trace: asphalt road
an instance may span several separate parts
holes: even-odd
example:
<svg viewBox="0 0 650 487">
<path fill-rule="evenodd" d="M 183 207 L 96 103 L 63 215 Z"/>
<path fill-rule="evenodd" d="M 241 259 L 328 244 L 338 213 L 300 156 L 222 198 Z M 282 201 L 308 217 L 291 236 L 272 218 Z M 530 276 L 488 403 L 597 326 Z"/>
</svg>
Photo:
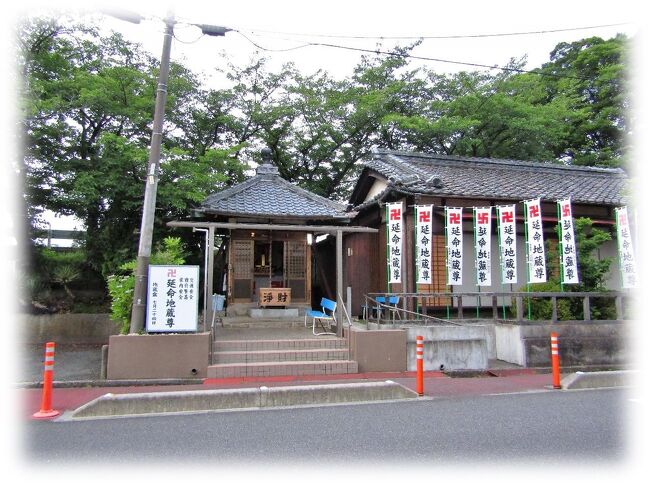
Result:
<svg viewBox="0 0 650 487">
<path fill-rule="evenodd" d="M 414 463 L 422 467 L 473 462 L 502 462 L 506 464 L 556 462 L 569 465 L 591 463 L 616 465 L 626 459 L 626 410 L 630 403 L 625 388 L 580 391 L 550 391 L 533 393 L 441 398 L 404 402 L 250 411 L 235 411 L 159 416 L 67 421 L 27 421 L 23 424 L 24 460 L 29 464 L 143 464 L 207 462 L 211 465 L 278 464 L 316 465 L 324 461 L 329 465 Z"/>
</svg>

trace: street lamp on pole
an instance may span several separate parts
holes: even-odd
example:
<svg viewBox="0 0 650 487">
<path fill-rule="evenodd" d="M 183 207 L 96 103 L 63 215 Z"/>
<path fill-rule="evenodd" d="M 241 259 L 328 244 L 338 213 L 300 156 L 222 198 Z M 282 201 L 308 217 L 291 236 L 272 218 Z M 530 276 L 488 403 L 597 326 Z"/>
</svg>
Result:
<svg viewBox="0 0 650 487">
<path fill-rule="evenodd" d="M 143 210 L 135 275 L 135 284 L 130 326 L 130 333 L 138 333 L 143 330 L 145 319 L 149 265 L 151 254 L 157 188 L 162 140 L 162 133 L 169 75 L 171 44 L 174 33 L 175 20 L 173 13 L 169 12 L 165 21 L 166 25 L 157 90 L 150 153 L 147 169 Z M 206 35 L 215 36 L 223 36 L 229 29 L 223 27 L 199 24 L 194 24 L 201 28 L 202 32 Z M 132 22 L 142 17 L 129 15 L 125 17 L 121 11 L 119 16 L 114 13 L 106 12 L 112 15 Z"/>
</svg>

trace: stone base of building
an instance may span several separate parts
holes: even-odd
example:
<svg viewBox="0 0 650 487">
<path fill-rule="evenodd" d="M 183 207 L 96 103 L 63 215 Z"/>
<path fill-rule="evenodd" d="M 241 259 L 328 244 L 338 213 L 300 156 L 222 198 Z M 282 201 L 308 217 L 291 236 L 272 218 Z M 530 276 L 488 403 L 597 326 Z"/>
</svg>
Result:
<svg viewBox="0 0 650 487">
<path fill-rule="evenodd" d="M 250 308 L 248 314 L 251 318 L 290 318 L 299 317 L 299 310 L 296 308 L 281 309 L 277 308 Z"/>
<path fill-rule="evenodd" d="M 210 333 L 192 333 L 190 334 L 115 335 L 109 337 L 107 369 L 107 380 L 125 379 L 206 378 L 210 351 Z"/>
</svg>

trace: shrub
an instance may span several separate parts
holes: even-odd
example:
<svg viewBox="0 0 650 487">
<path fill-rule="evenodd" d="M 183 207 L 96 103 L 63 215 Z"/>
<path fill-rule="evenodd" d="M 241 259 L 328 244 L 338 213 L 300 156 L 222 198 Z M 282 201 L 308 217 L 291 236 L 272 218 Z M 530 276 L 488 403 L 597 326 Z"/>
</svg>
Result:
<svg viewBox="0 0 650 487">
<path fill-rule="evenodd" d="M 135 283 L 135 271 L 137 263 L 135 259 L 123 264 L 118 268 L 124 273 L 120 275 L 112 275 L 107 278 L 107 283 L 109 294 L 111 298 L 111 319 L 117 322 L 121 325 L 120 334 L 128 334 L 130 329 L 130 324 Z M 150 264 L 155 265 L 180 265 L 184 264 L 186 255 L 183 248 L 180 237 L 168 237 L 163 240 L 163 246 L 155 251 L 150 258 Z"/>
</svg>

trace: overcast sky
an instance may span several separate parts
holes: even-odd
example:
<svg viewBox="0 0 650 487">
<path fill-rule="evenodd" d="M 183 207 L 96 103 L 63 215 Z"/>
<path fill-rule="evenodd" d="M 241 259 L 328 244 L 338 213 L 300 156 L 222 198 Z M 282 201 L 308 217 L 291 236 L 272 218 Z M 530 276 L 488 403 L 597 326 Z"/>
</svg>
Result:
<svg viewBox="0 0 650 487">
<path fill-rule="evenodd" d="M 340 48 L 314 46 L 279 52 L 316 42 L 360 49 L 374 49 L 384 36 L 382 43 L 387 50 L 397 44 L 406 45 L 416 39 L 394 40 L 389 37 L 420 36 L 463 36 L 570 29 L 601 25 L 626 24 L 613 27 L 516 36 L 427 39 L 412 52 L 415 56 L 481 65 L 504 65 L 512 57 L 527 56 L 530 70 L 549 60 L 549 54 L 558 42 L 575 40 L 594 35 L 609 39 L 618 32 L 634 34 L 636 30 L 634 11 L 627 7 L 631 2 L 616 2 L 617 10 L 606 9 L 612 2 L 549 1 L 532 3 L 508 1 L 494 2 L 479 1 L 463 2 L 416 1 L 412 0 L 394 1 L 379 0 L 371 1 L 332 0 L 325 2 L 281 1 L 177 2 L 171 6 L 178 20 L 172 52 L 172 59 L 186 62 L 193 70 L 203 72 L 210 76 L 224 63 L 219 54 L 224 51 L 237 62 L 244 62 L 258 52 L 264 53 L 275 68 L 286 62 L 294 62 L 306 75 L 322 68 L 339 78 L 349 75 L 362 53 Z M 129 39 L 142 43 L 144 47 L 159 58 L 162 47 L 163 18 L 167 10 L 165 3 L 116 1 L 111 4 L 136 11 L 150 18 L 137 25 L 117 20 L 107 20 L 106 25 L 125 34 Z M 241 31 L 227 33 L 225 37 L 204 37 L 192 23 L 202 23 L 223 26 Z M 419 61 L 440 72 L 479 69 L 468 65 L 431 61 Z M 366 36 L 370 39 L 357 39 L 337 36 Z"/>
<path fill-rule="evenodd" d="M 172 47 L 172 59 L 183 63 L 198 73 L 203 73 L 206 84 L 212 87 L 223 86 L 223 80 L 216 70 L 224 67 L 223 51 L 237 64 L 243 64 L 260 52 L 269 58 L 269 69 L 279 69 L 283 63 L 292 62 L 306 75 L 323 68 L 337 78 L 349 76 L 363 53 L 346 49 L 316 46 L 291 49 L 310 43 L 322 43 L 358 49 L 374 49 L 380 41 L 386 51 L 397 45 L 406 45 L 416 39 L 395 40 L 389 37 L 480 36 L 463 38 L 427 39 L 411 53 L 415 56 L 454 62 L 412 60 L 411 66 L 422 64 L 439 72 L 486 69 L 472 65 L 503 66 L 512 58 L 528 57 L 527 69 L 534 69 L 549 60 L 549 54 L 559 41 L 569 42 L 591 36 L 610 38 L 620 31 L 632 36 L 639 35 L 641 14 L 635 1 L 569 1 L 548 0 L 541 2 L 503 1 L 471 1 L 361 0 L 298 1 L 282 0 L 199 1 L 193 0 L 167 2 L 114 0 L 110 2 L 50 2 L 27 0 L 10 4 L 2 20 L 6 25 L 2 32 L 2 46 L 10 46 L 12 31 L 21 15 L 45 12 L 48 7 L 75 9 L 80 15 L 96 13 L 95 17 L 105 28 L 121 32 L 127 39 L 139 43 L 158 59 L 162 50 L 164 24 L 162 20 L 171 8 L 178 22 Z M 121 8 L 139 13 L 146 18 L 138 25 L 96 14 L 103 7 Z M 195 23 L 218 25 L 237 30 L 220 37 L 202 36 Z M 10 83 L 4 86 L 3 98 L 8 101 L 2 105 L 10 110 L 15 107 L 15 91 Z M 497 34 L 548 31 L 575 28 L 562 32 L 504 36 L 490 36 Z M 11 49 L 4 49 L 5 65 L 13 64 Z M 69 223 L 57 222 L 57 228 L 72 227 Z M 580 28 L 613 24 L 624 24 L 611 27 Z M 642 69 L 638 61 L 633 64 L 635 72 Z"/>
</svg>

